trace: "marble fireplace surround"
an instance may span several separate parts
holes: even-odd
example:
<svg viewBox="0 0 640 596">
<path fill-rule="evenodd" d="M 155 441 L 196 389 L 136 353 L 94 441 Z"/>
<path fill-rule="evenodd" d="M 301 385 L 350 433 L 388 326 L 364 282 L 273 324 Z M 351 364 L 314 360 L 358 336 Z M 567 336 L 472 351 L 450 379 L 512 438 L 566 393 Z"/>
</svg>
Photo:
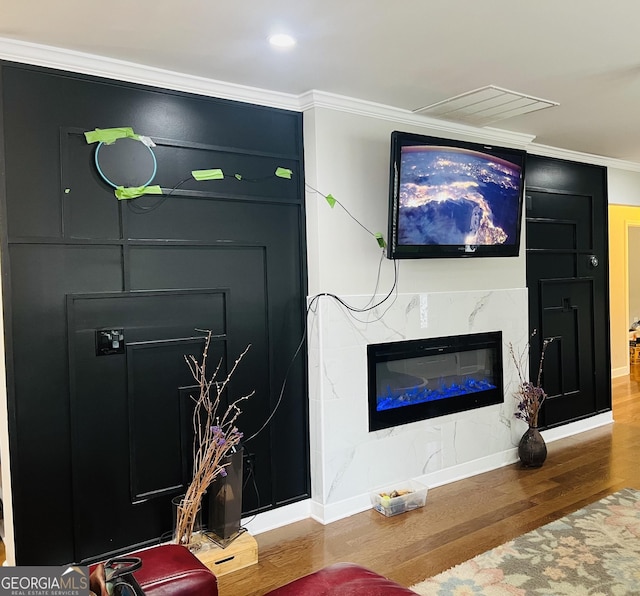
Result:
<svg viewBox="0 0 640 596">
<path fill-rule="evenodd" d="M 515 404 L 513 397 L 516 375 L 508 351 L 509 342 L 518 350 L 525 348 L 528 338 L 527 305 L 527 288 L 502 290 L 400 294 L 374 311 L 352 317 L 344 307 L 329 297 L 321 297 L 309 318 L 309 355 L 311 478 L 312 492 L 310 515 L 325 524 L 370 508 L 369 493 L 379 487 L 414 478 L 432 487 L 517 461 L 516 445 L 527 426 L 514 418 Z M 368 431 L 367 370 L 367 344 L 495 331 L 503 331 L 503 363 L 504 403 L 372 432 Z M 340 296 L 348 303 L 363 308 L 372 297 Z"/>
</svg>

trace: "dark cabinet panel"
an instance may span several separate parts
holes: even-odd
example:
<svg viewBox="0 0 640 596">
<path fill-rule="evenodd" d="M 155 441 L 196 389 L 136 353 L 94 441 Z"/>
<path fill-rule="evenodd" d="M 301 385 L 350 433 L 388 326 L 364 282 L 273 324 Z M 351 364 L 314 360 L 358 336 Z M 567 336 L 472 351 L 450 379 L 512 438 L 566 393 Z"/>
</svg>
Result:
<svg viewBox="0 0 640 596">
<path fill-rule="evenodd" d="M 77 561 L 88 559 L 99 553 L 107 553 L 169 535 L 171 528 L 171 497 L 184 492 L 188 479 L 192 437 L 190 408 L 193 379 L 183 358 L 190 353 L 199 358 L 203 347 L 203 334 L 195 329 L 209 329 L 217 335 L 210 353 L 214 362 L 227 357 L 227 291 L 207 290 L 68 295 L 68 320 L 73 482 L 73 510 Z M 116 328 L 122 335 L 123 353 L 101 354 L 96 349 L 96 333 Z M 98 467 L 109 479 L 99 492 L 86 482 Z M 85 423 L 89 420 L 99 421 L 100 431 Z M 117 512 L 119 523 L 114 524 L 112 518 Z"/>
<path fill-rule="evenodd" d="M 96 169 L 94 159 L 95 146 L 89 146 L 81 129 L 60 129 L 61 162 L 61 181 L 59 189 L 52 189 L 52 196 L 59 196 L 62 207 L 64 237 L 68 239 L 120 239 L 122 235 L 119 204 L 114 195 L 113 189 L 101 181 Z"/>
<path fill-rule="evenodd" d="M 527 222 L 527 285 L 529 289 L 529 325 L 538 332 L 532 340 L 531 363 L 532 370 L 537 370 L 542 338 L 554 338 L 546 353 L 543 382 L 549 398 L 543 407 L 541 425 L 554 426 L 593 415 L 611 408 L 609 335 L 607 193 L 605 168 L 535 156 L 527 156 L 526 218 Z"/>
<path fill-rule="evenodd" d="M 3 186 L 4 297 L 17 561 L 19 565 L 76 563 L 157 541 L 171 523 L 170 498 L 183 487 L 191 453 L 188 409 L 183 406 L 192 381 L 182 355 L 199 350 L 198 328 L 211 328 L 220 336 L 215 345 L 215 357 L 235 358 L 248 344 L 252 344 L 229 388 L 235 396 L 257 391 L 244 405 L 239 424 L 254 460 L 254 475 L 245 488 L 243 511 L 248 514 L 309 497 L 309 474 L 306 359 L 301 355 L 289 366 L 304 332 L 306 285 L 301 114 L 7 63 L 1 67 L 6 180 Z M 157 173 L 152 183 L 161 185 L 165 195 L 118 201 L 96 166 L 96 146 L 85 143 L 84 131 L 125 126 L 154 139 Z M 148 176 L 150 151 L 116 142 L 97 160 L 103 175 L 132 184 Z M 104 356 L 96 346 L 102 330 L 123 332 L 122 346 Z M 197 182 L 190 177 L 192 170 L 221 168 L 228 178 Z M 277 413 L 255 438 L 276 405 L 286 376 L 287 384 Z M 293 171 L 291 180 L 274 175 L 277 166 Z"/>
<path fill-rule="evenodd" d="M 47 560 L 52 561 L 73 561 L 73 517 L 71 493 L 71 434 L 68 364 L 68 346 L 66 328 L 66 294 L 80 291 L 104 292 L 121 290 L 121 249 L 117 247 L 90 247 L 13 244 L 10 248 L 11 284 L 10 301 L 4 292 L 5 306 L 9 302 L 11 317 L 5 321 L 6 328 L 12 330 L 13 340 L 6 345 L 14 383 L 9 388 L 9 406 L 15 417 L 9 429 L 12 458 L 11 464 L 16 550 L 19 556 L 36 561 L 39 541 L 32 537 L 42 535 L 43 523 L 53 538 L 47 539 Z M 85 422 L 90 432 L 101 432 L 100 420 L 93 417 Z M 87 478 L 87 486 L 95 486 L 96 480 Z"/>
<path fill-rule="evenodd" d="M 148 88 L 30 68 L 4 65 L 2 80 L 5 136 L 9 143 L 6 148 L 7 206 L 10 234 L 14 237 L 33 236 L 60 237 L 62 233 L 61 207 L 67 187 L 71 193 L 86 193 L 86 187 L 77 188 L 74 183 L 86 178 L 87 166 L 97 184 L 91 192 L 112 192 L 111 188 L 98 182 L 98 175 L 92 168 L 94 145 L 65 147 L 69 128 L 79 132 L 116 127 L 132 127 L 135 133 L 158 139 L 158 166 L 157 183 L 171 188 L 196 169 L 224 168 L 231 175 L 237 173 L 248 179 L 244 184 L 234 178 L 216 186 L 213 180 L 200 186 L 206 189 L 212 186 L 228 196 L 238 194 L 267 196 L 284 191 L 290 199 L 302 203 L 299 183 L 302 178 L 301 114 L 246 104 Z M 284 186 L 282 179 L 265 181 L 260 178 L 274 172 L 273 164 L 296 170 L 297 182 Z M 84 168 L 78 180 L 68 178 L 69 171 L 74 174 L 80 164 Z M 63 186 L 61 164 L 65 165 Z M 70 161 L 75 156 L 79 158 L 77 164 Z M 62 152 L 67 150 L 70 154 L 67 159 Z"/>
</svg>

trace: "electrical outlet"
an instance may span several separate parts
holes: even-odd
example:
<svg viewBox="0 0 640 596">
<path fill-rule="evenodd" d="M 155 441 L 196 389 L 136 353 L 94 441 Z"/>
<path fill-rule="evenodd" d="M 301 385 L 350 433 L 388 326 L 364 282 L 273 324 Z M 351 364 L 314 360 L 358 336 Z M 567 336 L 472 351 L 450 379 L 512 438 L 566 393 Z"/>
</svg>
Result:
<svg viewBox="0 0 640 596">
<path fill-rule="evenodd" d="M 245 451 L 243 457 L 243 475 L 245 479 L 250 477 L 254 473 L 255 469 L 255 454 L 249 453 Z"/>
<path fill-rule="evenodd" d="M 95 338 L 96 356 L 100 356 L 125 353 L 124 330 L 123 328 L 99 329 L 95 331 Z"/>
</svg>

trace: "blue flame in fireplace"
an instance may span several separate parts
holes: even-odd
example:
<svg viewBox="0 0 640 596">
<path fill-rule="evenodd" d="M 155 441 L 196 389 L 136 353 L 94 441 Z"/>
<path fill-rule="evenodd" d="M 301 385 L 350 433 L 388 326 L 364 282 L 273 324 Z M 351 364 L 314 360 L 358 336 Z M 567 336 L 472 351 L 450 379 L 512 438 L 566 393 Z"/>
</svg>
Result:
<svg viewBox="0 0 640 596">
<path fill-rule="evenodd" d="M 476 379 L 469 377 L 464 379 L 461 383 L 452 383 L 448 385 L 442 381 L 436 389 L 430 389 L 423 383 L 411 388 L 398 389 L 387 385 L 384 393 L 377 396 L 377 403 L 376 407 L 377 411 L 381 411 L 438 400 L 494 389 L 497 387 L 485 379 Z"/>
</svg>

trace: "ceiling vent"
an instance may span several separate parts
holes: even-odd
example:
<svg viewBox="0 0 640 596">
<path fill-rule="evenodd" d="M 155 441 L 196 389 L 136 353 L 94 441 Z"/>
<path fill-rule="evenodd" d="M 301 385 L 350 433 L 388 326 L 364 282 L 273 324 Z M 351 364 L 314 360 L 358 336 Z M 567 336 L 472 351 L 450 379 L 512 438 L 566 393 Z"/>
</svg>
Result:
<svg viewBox="0 0 640 596">
<path fill-rule="evenodd" d="M 415 113 L 481 127 L 498 121 L 531 112 L 559 105 L 558 102 L 549 101 L 490 85 L 414 110 Z"/>
</svg>

